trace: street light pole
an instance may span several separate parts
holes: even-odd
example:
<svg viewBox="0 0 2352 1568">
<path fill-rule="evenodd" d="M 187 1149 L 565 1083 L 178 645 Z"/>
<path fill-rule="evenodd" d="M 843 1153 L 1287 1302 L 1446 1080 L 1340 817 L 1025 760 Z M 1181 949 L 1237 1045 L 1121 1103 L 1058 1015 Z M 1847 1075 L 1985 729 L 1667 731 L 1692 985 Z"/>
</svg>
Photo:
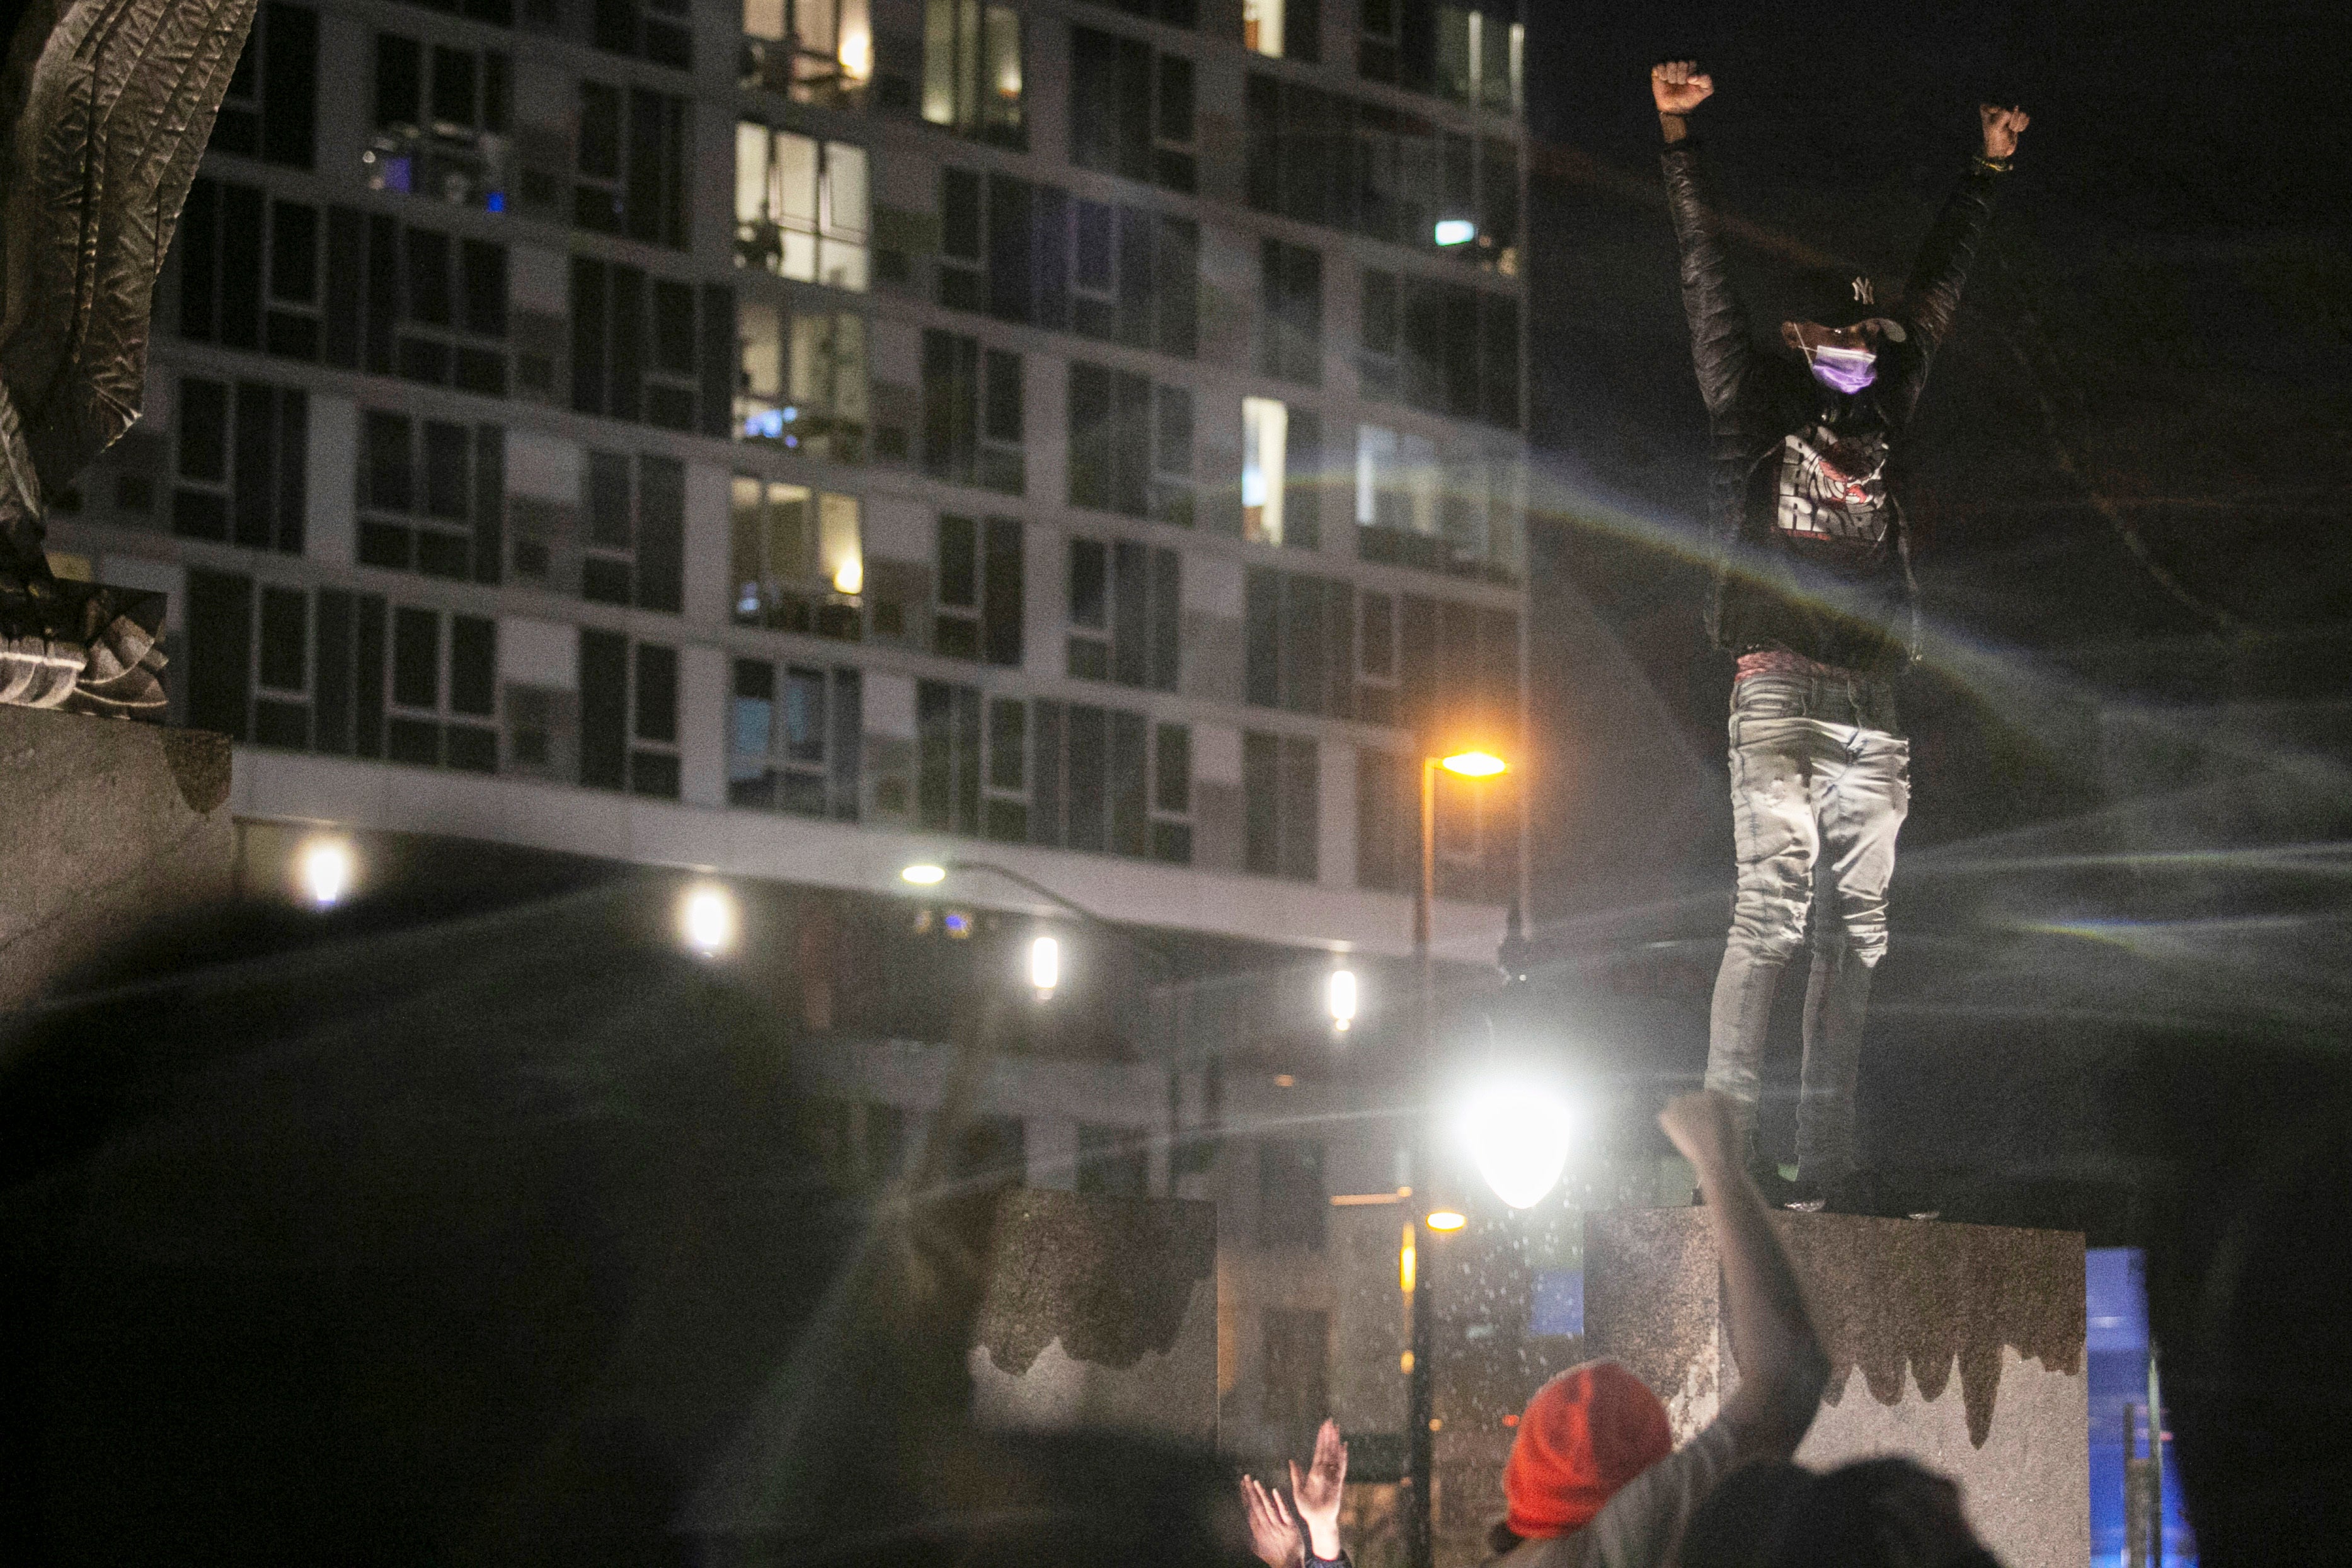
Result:
<svg viewBox="0 0 2352 1568">
<path fill-rule="evenodd" d="M 1409 1375 L 1407 1552 L 1410 1568 L 1430 1568 L 1433 1561 L 1433 1318 L 1431 1293 L 1436 1272 L 1433 1236 L 1420 1218 L 1433 1194 L 1426 1106 L 1413 1113 L 1411 1174 L 1418 1199 L 1412 1210 L 1416 1260 L 1411 1311 L 1411 1360 Z M 1413 911 L 1412 936 L 1418 983 L 1418 1058 L 1415 1075 L 1425 1092 L 1432 1084 L 1435 1054 L 1435 988 L 1432 931 L 1434 894 L 1436 756 L 1423 757 L 1420 795 L 1420 866 Z"/>
</svg>

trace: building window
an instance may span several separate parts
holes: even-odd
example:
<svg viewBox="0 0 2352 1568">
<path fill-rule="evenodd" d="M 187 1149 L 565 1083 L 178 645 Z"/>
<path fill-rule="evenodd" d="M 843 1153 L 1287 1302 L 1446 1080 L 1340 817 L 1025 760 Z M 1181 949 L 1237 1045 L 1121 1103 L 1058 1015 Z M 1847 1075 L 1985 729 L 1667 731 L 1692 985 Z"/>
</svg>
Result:
<svg viewBox="0 0 2352 1568">
<path fill-rule="evenodd" d="M 1518 619 L 1509 612 L 1412 594 L 1397 597 L 1366 594 L 1361 619 L 1359 696 L 1367 719 L 1423 735 L 1441 713 L 1465 728 L 1508 738 L 1519 721 Z M 1516 873 L 1517 804 L 1510 793 L 1491 784 L 1466 786 L 1446 775 L 1439 780 L 1440 892 L 1471 897 L 1502 896 Z M 1358 752 L 1358 884 L 1406 892 L 1418 868 L 1419 758 L 1366 748 Z"/>
<path fill-rule="evenodd" d="M 1334 94 L 1295 81 L 1251 72 L 1244 84 L 1245 197 L 1254 209 L 1448 256 L 1481 269 L 1516 275 L 1519 246 L 1518 152 L 1513 140 L 1450 130 L 1412 110 Z"/>
<path fill-rule="evenodd" d="M 864 147 L 773 130 L 754 121 L 738 122 L 736 175 L 737 264 L 791 278 L 863 292 L 867 287 L 870 223 L 869 164 Z"/>
<path fill-rule="evenodd" d="M 621 633 L 583 628 L 580 633 L 580 782 L 583 786 L 675 800 L 678 797 L 680 771 L 677 746 L 677 653 L 673 647 L 632 641 Z"/>
<path fill-rule="evenodd" d="M 1313 386 L 1320 384 L 1322 362 L 1321 254 L 1314 248 L 1269 238 L 1261 241 L 1261 308 L 1258 319 L 1257 367 L 1259 374 Z"/>
<path fill-rule="evenodd" d="M 499 582 L 502 559 L 504 444 L 500 426 L 414 419 L 406 414 L 370 409 L 362 412 L 356 482 L 359 511 L 357 558 L 362 564 L 463 580 Z"/>
<path fill-rule="evenodd" d="M 257 8 L 243 51 L 226 90 L 209 143 L 210 150 L 307 170 L 313 165 L 315 134 L 318 24 L 314 10 L 280 0 L 269 0 Z"/>
<path fill-rule="evenodd" d="M 1435 51 L 1434 92 L 1446 99 L 1516 115 L 1522 111 L 1523 26 L 1507 14 L 1490 15 L 1478 10 L 1441 5 L 1435 11 Z"/>
<path fill-rule="evenodd" d="M 1184 864 L 1192 859 L 1189 728 L 1181 725 L 1150 723 L 1141 714 L 1040 699 L 1030 704 L 1030 842 Z"/>
<path fill-rule="evenodd" d="M 605 52 L 633 57 L 680 70 L 692 69 L 692 26 L 688 0 L 593 0 L 590 11 L 589 38 L 594 47 Z"/>
<path fill-rule="evenodd" d="M 1368 270 L 1363 275 L 1363 350 L 1360 367 L 1363 392 L 1370 398 L 1398 401 L 1427 411 L 1517 429 L 1520 423 L 1518 311 L 1517 299 L 1439 281 Z"/>
<path fill-rule="evenodd" d="M 1360 528 L 1434 538 L 1438 532 L 1440 476 L 1434 442 L 1427 436 L 1366 423 L 1358 427 L 1354 517 Z"/>
<path fill-rule="evenodd" d="M 921 828 L 975 836 L 980 831 L 982 769 L 982 698 L 977 687 L 940 682 L 917 682 L 917 820 Z"/>
<path fill-rule="evenodd" d="M 176 483 L 173 498 L 173 532 L 183 537 L 297 556 L 303 550 L 306 507 L 307 394 L 303 390 L 244 380 L 233 383 L 184 375 L 179 382 Z"/>
<path fill-rule="evenodd" d="M 983 348 L 972 338 L 929 329 L 924 332 L 922 372 L 923 469 L 933 477 L 1017 496 L 1024 489 L 1023 449 L 1024 385 L 1022 357 L 1014 352 Z"/>
<path fill-rule="evenodd" d="M 383 596 L 321 588 L 314 592 L 256 584 L 245 576 L 191 570 L 188 593 L 189 721 L 240 741 L 478 772 L 497 771 L 495 621 L 390 603 Z"/>
<path fill-rule="evenodd" d="M 1179 685 L 1181 555 L 1176 550 L 1124 540 L 1107 542 L 1075 537 L 1069 545 L 1067 672 L 1072 678 L 1103 680 L 1139 688 L 1174 691 Z"/>
<path fill-rule="evenodd" d="M 698 304 L 695 287 L 619 264 L 575 256 L 571 259 L 572 407 L 576 411 L 686 432 L 724 436 L 730 430 L 739 355 L 732 290 L 725 286 L 703 286 Z"/>
<path fill-rule="evenodd" d="M 982 520 L 941 514 L 937 526 L 937 603 L 933 623 L 933 652 L 945 656 L 977 660 L 1015 668 L 1022 663 L 1024 622 L 1024 528 L 1019 518 L 991 517 Z"/>
<path fill-rule="evenodd" d="M 788 94 L 794 101 L 836 106 L 852 106 L 873 69 L 873 38 L 866 0 L 743 0 L 741 62 L 739 70 L 740 85 Z"/>
<path fill-rule="evenodd" d="M 1278 546 L 1285 542 L 1289 411 L 1283 402 L 1247 396 L 1243 401 L 1244 452 L 1242 491 L 1244 538 L 1250 541 Z"/>
<path fill-rule="evenodd" d="M 740 659 L 734 661 L 728 734 L 728 796 L 730 805 L 846 822 L 858 819 L 863 725 L 861 674 L 855 667 L 779 665 L 765 661 Z"/>
<path fill-rule="evenodd" d="M 585 524 L 582 571 L 582 597 L 591 601 L 676 613 L 681 610 L 684 570 L 685 468 L 674 458 L 591 450 L 584 455 L 582 509 Z"/>
<path fill-rule="evenodd" d="M 1070 162 L 1076 166 L 1190 193 L 1197 185 L 1194 143 L 1194 64 L 1187 56 L 1156 51 L 1140 40 L 1074 26 L 1071 37 Z"/>
<path fill-rule="evenodd" d="M 921 113 L 925 120 L 976 140 L 1025 151 L 1022 21 L 1019 11 L 1009 5 L 982 4 L 982 0 L 926 0 Z"/>
<path fill-rule="evenodd" d="M 1356 716 L 1368 723 L 1385 726 L 1398 722 L 1398 665 L 1396 653 L 1396 600 L 1388 593 L 1363 591 L 1358 599 L 1358 658 L 1356 671 Z"/>
<path fill-rule="evenodd" d="M 1243 17 L 1244 48 L 1272 57 L 1283 57 L 1311 64 L 1319 60 L 1319 17 L 1321 0 L 1244 0 Z"/>
<path fill-rule="evenodd" d="M 751 298 L 738 304 L 742 370 L 735 407 L 734 431 L 737 440 L 772 443 L 817 458 L 844 463 L 861 463 L 866 455 L 868 373 L 866 321 L 852 311 L 793 313 L 778 299 Z"/>
<path fill-rule="evenodd" d="M 942 172 L 939 302 L 947 308 L 985 313 L 997 319 L 1190 359 L 1197 351 L 1199 226 L 1190 220 L 1142 208 L 1077 199 L 1060 188 L 951 167 Z"/>
<path fill-rule="evenodd" d="M 1193 522 L 1192 395 L 1187 388 L 1153 385 L 1148 377 L 1076 361 L 1068 369 L 1067 395 L 1069 504 L 1188 527 Z"/>
<path fill-rule="evenodd" d="M 583 80 L 580 84 L 576 180 L 573 189 L 573 222 L 579 227 L 683 250 L 690 247 L 688 190 L 688 150 L 693 143 L 690 100 L 682 97 Z"/>
<path fill-rule="evenodd" d="M 1354 590 L 1344 581 L 1253 566 L 1244 573 L 1244 697 L 1250 705 L 1335 717 L 1353 717 Z"/>
<path fill-rule="evenodd" d="M 865 571 L 857 497 L 813 492 L 804 486 L 739 475 L 731 486 L 730 576 L 733 591 L 732 616 L 737 623 L 857 641 L 861 635 Z"/>
<path fill-rule="evenodd" d="M 1244 865 L 1251 872 L 1312 883 L 1318 876 L 1319 819 L 1319 754 L 1313 739 L 1244 732 Z"/>
<path fill-rule="evenodd" d="M 321 344 L 319 210 L 310 204 L 269 199 L 261 188 L 200 177 L 192 183 L 180 223 L 180 334 L 185 339 L 311 362 L 319 360 Z"/>
<path fill-rule="evenodd" d="M 508 134 L 511 110 L 511 63 L 507 52 L 423 44 L 403 35 L 378 33 L 374 41 L 374 131 L 360 157 L 371 189 L 420 194 L 457 204 L 503 211 L 509 179 Z"/>
</svg>

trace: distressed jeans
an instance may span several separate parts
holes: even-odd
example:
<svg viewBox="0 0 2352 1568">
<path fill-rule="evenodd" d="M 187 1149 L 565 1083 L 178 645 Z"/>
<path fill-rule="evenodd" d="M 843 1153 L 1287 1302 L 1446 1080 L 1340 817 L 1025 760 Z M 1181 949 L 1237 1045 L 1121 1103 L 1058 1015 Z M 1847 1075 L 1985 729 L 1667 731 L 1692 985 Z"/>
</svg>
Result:
<svg viewBox="0 0 2352 1568">
<path fill-rule="evenodd" d="M 1769 674 L 1736 683 L 1729 721 L 1729 758 L 1738 871 L 1731 927 L 1713 997 L 1706 1085 L 1740 1102 L 1743 1128 L 1752 1141 L 1768 1022 L 1780 970 L 1806 946 L 1810 917 L 1811 968 L 1805 1006 L 1798 1145 L 1801 1181 L 1832 1184 L 1855 1166 L 1854 1105 L 1864 1021 L 1873 971 L 1887 948 L 1886 895 L 1909 794 L 1909 744 L 1897 733 L 1891 684 L 1878 679 Z"/>
</svg>

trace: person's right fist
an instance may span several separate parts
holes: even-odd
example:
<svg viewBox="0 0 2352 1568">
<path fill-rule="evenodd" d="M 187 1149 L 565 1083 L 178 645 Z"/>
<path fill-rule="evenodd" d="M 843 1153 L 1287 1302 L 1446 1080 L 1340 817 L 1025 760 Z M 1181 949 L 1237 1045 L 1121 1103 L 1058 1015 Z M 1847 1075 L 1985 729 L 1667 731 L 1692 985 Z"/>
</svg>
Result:
<svg viewBox="0 0 2352 1568">
<path fill-rule="evenodd" d="M 1652 68 L 1651 81 L 1654 101 L 1659 113 L 1665 115 L 1686 116 L 1711 95 L 1714 89 L 1711 77 L 1699 71 L 1694 60 L 1663 61 Z"/>
</svg>

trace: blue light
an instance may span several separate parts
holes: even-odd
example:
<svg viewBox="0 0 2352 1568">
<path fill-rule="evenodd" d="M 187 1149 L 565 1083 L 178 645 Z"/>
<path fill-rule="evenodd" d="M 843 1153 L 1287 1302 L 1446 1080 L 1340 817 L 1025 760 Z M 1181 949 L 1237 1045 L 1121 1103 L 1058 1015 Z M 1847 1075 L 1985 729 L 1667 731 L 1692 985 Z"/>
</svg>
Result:
<svg viewBox="0 0 2352 1568">
<path fill-rule="evenodd" d="M 767 410 L 751 415 L 744 423 L 744 432 L 747 436 L 774 439 L 782 435 L 782 414 L 776 410 Z"/>
<path fill-rule="evenodd" d="M 492 191 L 488 193 L 486 200 L 486 209 L 492 214 L 501 214 L 505 209 L 505 202 L 503 193 L 499 191 Z"/>
<path fill-rule="evenodd" d="M 971 928 L 971 920 L 969 915 L 957 912 L 949 912 L 943 917 L 944 927 L 950 936 L 957 937 L 968 936 Z"/>
<path fill-rule="evenodd" d="M 1469 243 L 1476 237 L 1477 230 L 1475 223 L 1465 219 L 1444 219 L 1435 222 L 1433 235 L 1435 244 L 1440 246 L 1453 246 Z"/>
</svg>

